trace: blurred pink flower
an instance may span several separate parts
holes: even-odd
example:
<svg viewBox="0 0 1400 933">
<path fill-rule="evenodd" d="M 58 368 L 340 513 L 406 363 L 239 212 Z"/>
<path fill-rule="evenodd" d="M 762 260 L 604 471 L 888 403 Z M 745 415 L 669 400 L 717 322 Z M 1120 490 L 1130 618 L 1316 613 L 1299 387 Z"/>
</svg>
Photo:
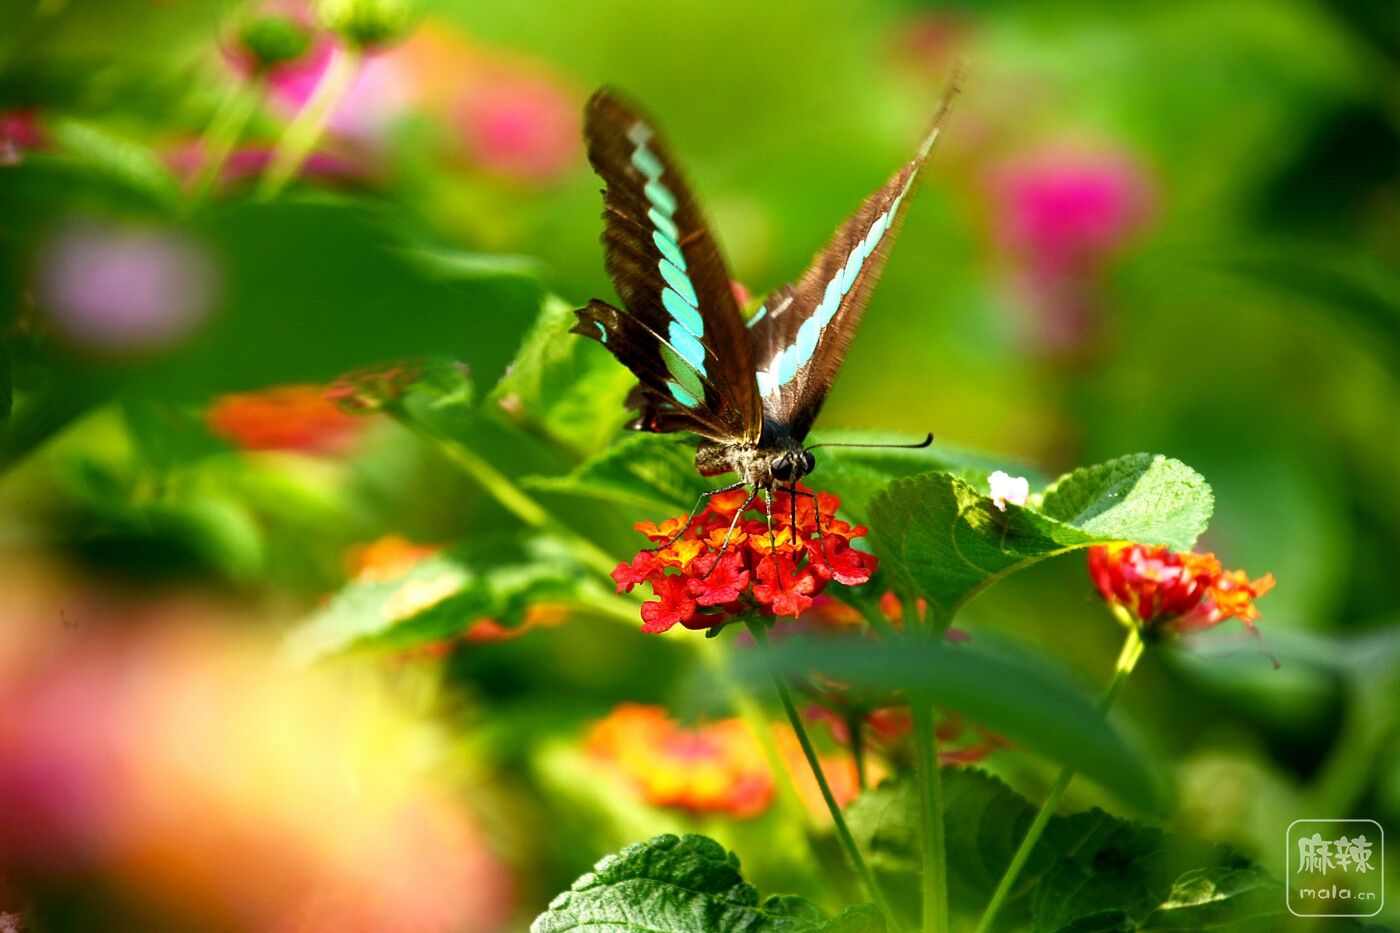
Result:
<svg viewBox="0 0 1400 933">
<path fill-rule="evenodd" d="M 365 143 L 379 142 L 389 125 L 411 109 L 416 94 L 410 75 L 401 66 L 399 58 L 391 51 L 368 54 L 358 64 L 356 74 L 348 90 L 330 118 L 328 128 L 331 133 Z M 310 52 L 295 62 L 274 72 L 269 80 L 269 96 L 273 105 L 289 118 L 302 109 L 315 91 L 335 56 L 347 53 L 333 38 L 322 36 Z"/>
<path fill-rule="evenodd" d="M 1112 258 L 1142 228 L 1153 207 L 1152 184 L 1130 156 L 1121 152 L 1088 152 L 1056 147 L 1020 156 L 991 171 L 988 180 L 993 210 L 993 234 L 997 245 L 1013 266 L 1013 278 L 1024 299 L 1038 313 L 1037 343 L 1050 350 L 1075 347 L 1090 337 L 1095 321 L 1095 292 L 1102 272 Z"/>
<path fill-rule="evenodd" d="M 580 121 L 578 104 L 555 81 L 542 75 L 495 65 L 483 69 L 468 83 L 453 110 L 452 119 L 460 134 L 470 159 L 485 170 L 530 184 L 549 181 L 568 169 L 580 150 Z"/>
<path fill-rule="evenodd" d="M 332 116 L 327 130 L 333 137 L 369 146 L 382 146 L 386 131 L 403 116 L 416 111 L 446 124 L 469 161 L 492 174 L 533 186 L 553 180 L 572 165 L 581 151 L 580 100 L 539 63 L 512 59 L 472 44 L 456 27 L 429 17 L 403 42 L 365 56 L 345 97 Z M 288 119 L 306 105 L 335 57 L 346 53 L 336 40 L 322 36 L 304 57 L 271 73 L 268 94 L 273 107 Z"/>
<path fill-rule="evenodd" d="M 120 226 L 88 220 L 57 232 L 41 251 L 37 271 L 37 293 L 55 329 L 70 342 L 86 350 L 117 354 L 148 352 L 169 347 L 194 332 L 206 319 L 214 299 L 216 278 L 214 262 L 202 246 L 174 228 Z"/>
<path fill-rule="evenodd" d="M 0 112 L 0 166 L 10 166 L 19 164 L 25 151 L 38 148 L 43 144 L 44 138 L 35 112 L 26 110 Z"/>
</svg>

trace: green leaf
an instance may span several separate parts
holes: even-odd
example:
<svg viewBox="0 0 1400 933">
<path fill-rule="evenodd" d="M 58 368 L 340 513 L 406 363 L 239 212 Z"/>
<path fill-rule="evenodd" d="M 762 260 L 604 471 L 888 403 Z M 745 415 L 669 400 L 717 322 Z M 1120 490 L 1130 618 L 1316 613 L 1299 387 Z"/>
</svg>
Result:
<svg viewBox="0 0 1400 933">
<path fill-rule="evenodd" d="M 458 436 L 465 428 L 474 412 L 475 390 L 469 367 L 449 360 L 429 359 L 413 364 L 414 371 L 412 380 L 405 385 L 398 403 L 406 416 L 412 419 L 437 436 L 450 437 Z"/>
<path fill-rule="evenodd" d="M 982 487 L 991 471 L 1000 470 L 1027 477 L 1038 483 L 1044 482 L 1033 469 L 1022 464 L 996 459 L 981 453 L 936 441 L 930 447 L 918 449 L 834 447 L 816 452 L 818 469 L 806 482 L 814 488 L 832 492 L 841 498 L 844 512 L 861 522 L 868 521 L 871 502 L 896 478 L 934 471 L 949 473 L 975 487 Z M 845 430 L 825 433 L 814 442 L 821 444 L 875 444 L 904 442 L 883 432 Z"/>
<path fill-rule="evenodd" d="M 1121 910 L 1106 910 L 1084 916 L 1061 928 L 1057 933 L 1134 933 L 1138 928 L 1128 913 Z"/>
<path fill-rule="evenodd" d="M 524 482 L 531 488 L 670 513 L 692 508 L 700 494 L 715 485 L 698 474 L 694 464 L 694 445 L 688 439 L 652 434 L 637 434 L 624 438 L 601 453 L 585 461 L 567 475 L 556 477 L 531 477 Z"/>
<path fill-rule="evenodd" d="M 416 646 L 459 635 L 476 619 L 490 618 L 503 623 L 517 621 L 528 604 L 543 602 L 581 605 L 604 594 L 563 545 L 549 536 L 538 535 L 520 539 L 481 537 L 415 563 L 406 573 L 386 580 L 353 581 L 288 635 L 283 649 L 292 663 L 304 664 L 349 648 L 393 650 Z"/>
<path fill-rule="evenodd" d="M 135 449 L 145 463 L 163 470 L 190 464 L 202 459 L 229 450 L 228 444 L 210 433 L 200 410 L 191 406 L 161 403 L 144 397 L 127 395 L 119 401 L 126 429 Z"/>
<path fill-rule="evenodd" d="M 978 488 L 945 473 L 930 473 L 897 480 L 871 502 L 871 542 L 898 588 L 924 596 L 941 617 L 949 618 L 961 605 L 1001 577 L 1050 556 L 1096 544 L 1130 540 L 1188 550 L 1205 528 L 1214 504 L 1210 488 L 1201 476 L 1177 460 L 1137 453 L 1068 474 L 1043 491 L 1040 509 L 1007 504 L 1003 512 Z"/>
<path fill-rule="evenodd" d="M 858 690 L 913 693 L 957 711 L 998 732 L 1024 748 L 1076 769 L 1126 802 L 1147 810 L 1160 810 L 1168 796 L 1159 764 L 1139 745 L 1106 721 L 1088 690 L 1065 670 L 1042 656 L 1003 645 L 991 650 L 983 644 L 932 643 L 918 636 L 899 636 L 878 640 L 860 638 L 787 639 L 774 646 L 773 658 L 780 671 L 797 678 L 816 672 Z M 763 671 L 757 659 L 745 658 L 746 673 L 757 681 Z"/>
<path fill-rule="evenodd" d="M 1145 930 L 1233 930 L 1246 921 L 1282 917 L 1283 911 L 1278 907 L 1284 895 L 1281 885 L 1261 869 L 1251 866 L 1209 866 L 1188 871 L 1177 878 L 1167 899 L 1148 916 L 1138 929 Z"/>
<path fill-rule="evenodd" d="M 838 915 L 819 927 L 820 933 L 886 933 L 887 927 L 877 908 L 872 903 L 847 908 Z"/>
<path fill-rule="evenodd" d="M 509 370 L 490 393 L 489 402 L 503 416 L 533 434 L 582 458 L 600 450 L 629 417 L 624 401 L 637 380 L 609 354 L 593 342 L 568 332 L 575 321 L 572 306 L 557 297 L 547 300 L 532 330 L 528 333 Z"/>
<path fill-rule="evenodd" d="M 699 835 L 676 836 L 667 834 L 628 846 L 618 853 L 604 858 L 551 903 L 548 910 L 533 921 L 531 933 L 562 933 L 573 930 L 612 931 L 619 933 L 828 933 L 880 933 L 885 928 L 872 908 L 865 905 L 828 920 L 819 908 L 800 897 L 776 895 L 760 900 L 757 889 L 743 881 L 738 858 L 712 839 Z"/>
<path fill-rule="evenodd" d="M 1056 481 L 1045 491 L 1041 511 L 1059 522 L 1100 538 L 1166 545 L 1175 550 L 1188 551 L 1207 527 L 1213 508 L 1213 496 L 1208 484 L 1198 473 L 1179 461 L 1161 456 L 1139 453 L 1075 471 Z"/>
<path fill-rule="evenodd" d="M 1035 854 L 1042 861 L 1036 885 L 1029 899 L 1035 930 L 1056 931 L 1078 918 L 1113 909 L 1122 909 L 1137 916 L 1165 897 L 1169 879 L 1186 864 L 1174 853 L 1162 831 L 1123 821 L 1097 810 L 1065 817 L 1047 830 Z"/>
<path fill-rule="evenodd" d="M 1262 871 L 1224 852 L 1096 810 L 1052 818 L 1026 864 L 998 920 L 1003 928 L 1085 933 L 1163 929 L 1230 929 L 1230 924 L 1283 912 L 1278 885 Z M 1034 818 L 1037 808 L 995 777 L 974 768 L 944 768 L 942 773 L 950 899 L 956 911 L 974 916 L 984 908 Z M 916 911 L 920 852 L 918 833 L 918 786 L 908 778 L 886 782 L 858 798 L 846 812 L 852 830 L 900 911 Z"/>
<path fill-rule="evenodd" d="M 141 195 L 162 208 L 173 210 L 179 205 L 181 196 L 178 182 L 155 153 L 139 143 L 116 135 L 94 124 L 70 119 L 55 122 L 51 130 L 55 144 L 59 151 L 78 162 L 85 168 Z"/>
</svg>

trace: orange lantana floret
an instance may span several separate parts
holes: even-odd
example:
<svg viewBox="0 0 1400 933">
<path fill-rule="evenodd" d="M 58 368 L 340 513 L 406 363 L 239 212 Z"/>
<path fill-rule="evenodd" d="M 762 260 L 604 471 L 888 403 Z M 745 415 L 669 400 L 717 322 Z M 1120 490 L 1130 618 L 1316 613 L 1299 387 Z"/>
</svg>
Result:
<svg viewBox="0 0 1400 933">
<path fill-rule="evenodd" d="M 1235 617 L 1251 628 L 1260 615 L 1252 600 L 1264 595 L 1275 583 L 1271 574 L 1251 582 L 1242 570 L 1225 570 L 1213 553 L 1174 552 L 1165 547 L 1127 543 L 1092 547 L 1088 558 L 1090 574 L 1103 600 L 1128 612 L 1136 623 L 1155 631 L 1176 634 L 1210 628 Z"/>
</svg>

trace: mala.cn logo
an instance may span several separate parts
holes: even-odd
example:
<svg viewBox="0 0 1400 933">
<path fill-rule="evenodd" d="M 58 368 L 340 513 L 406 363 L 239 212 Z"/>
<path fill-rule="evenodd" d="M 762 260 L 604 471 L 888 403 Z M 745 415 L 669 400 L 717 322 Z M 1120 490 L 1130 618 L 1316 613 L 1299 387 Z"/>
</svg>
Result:
<svg viewBox="0 0 1400 933">
<path fill-rule="evenodd" d="M 1286 898 L 1289 911 L 1298 917 L 1372 917 L 1380 913 L 1384 905 L 1384 831 L 1377 821 L 1360 819 L 1338 820 L 1305 820 L 1295 820 L 1287 829 Z"/>
</svg>

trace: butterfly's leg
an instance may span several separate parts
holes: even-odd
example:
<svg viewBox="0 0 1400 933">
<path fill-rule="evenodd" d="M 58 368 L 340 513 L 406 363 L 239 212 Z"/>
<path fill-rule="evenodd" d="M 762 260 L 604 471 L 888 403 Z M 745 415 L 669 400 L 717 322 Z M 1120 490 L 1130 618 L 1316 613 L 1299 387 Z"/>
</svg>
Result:
<svg viewBox="0 0 1400 933">
<path fill-rule="evenodd" d="M 797 496 L 805 496 L 813 501 L 817 536 L 821 544 L 820 551 L 824 563 L 830 568 L 825 552 L 825 540 L 819 501 L 815 494 L 801 490 L 794 485 L 790 487 L 781 487 L 782 491 L 789 491 L 793 497 L 795 515 L 795 500 Z M 793 521 L 795 526 L 796 521 L 795 516 Z"/>
<path fill-rule="evenodd" d="M 735 529 L 739 520 L 748 509 L 753 501 L 758 496 L 759 492 L 757 487 L 735 514 L 728 529 L 719 552 L 710 568 L 702 575 L 701 579 L 707 579 L 716 568 L 726 552 Z"/>
<path fill-rule="evenodd" d="M 742 481 L 731 485 L 703 493 L 698 497 L 696 505 L 691 511 L 686 521 L 678 532 L 664 543 L 644 550 L 650 552 L 655 552 L 663 550 L 675 544 L 685 533 L 690 527 L 703 504 L 712 496 L 744 488 L 745 484 Z"/>
<path fill-rule="evenodd" d="M 791 511 L 790 522 L 793 550 L 793 557 L 796 561 L 799 555 L 798 550 L 799 545 L 797 531 L 796 494 L 796 487 L 792 486 L 790 496 L 790 505 Z"/>
<path fill-rule="evenodd" d="M 771 489 L 765 488 L 763 494 L 765 501 L 768 530 L 768 534 L 770 541 L 770 550 L 769 557 L 773 564 L 774 576 L 780 589 L 782 589 L 782 581 L 781 570 L 777 562 L 776 539 L 773 527 L 772 510 L 772 498 Z"/>
</svg>

